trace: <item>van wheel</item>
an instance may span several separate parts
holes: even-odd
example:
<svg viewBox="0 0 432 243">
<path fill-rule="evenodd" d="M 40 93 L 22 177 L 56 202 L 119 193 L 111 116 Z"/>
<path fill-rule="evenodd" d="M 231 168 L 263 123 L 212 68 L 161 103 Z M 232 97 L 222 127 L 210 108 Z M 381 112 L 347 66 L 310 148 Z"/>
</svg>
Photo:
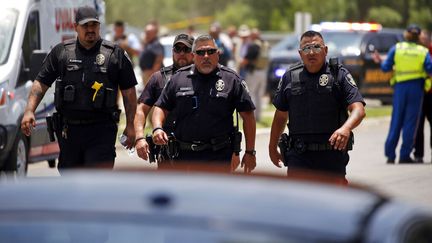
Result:
<svg viewBox="0 0 432 243">
<path fill-rule="evenodd" d="M 55 160 L 48 160 L 47 163 L 48 161 L 49 168 L 55 168 L 56 163 Z"/>
<path fill-rule="evenodd" d="M 29 150 L 28 141 L 24 135 L 20 132 L 19 132 L 14 143 L 10 154 L 6 162 L 4 169 L 7 173 L 11 173 L 15 172 L 16 176 L 19 177 L 23 177 L 26 175 L 28 166 L 28 154 Z"/>
</svg>

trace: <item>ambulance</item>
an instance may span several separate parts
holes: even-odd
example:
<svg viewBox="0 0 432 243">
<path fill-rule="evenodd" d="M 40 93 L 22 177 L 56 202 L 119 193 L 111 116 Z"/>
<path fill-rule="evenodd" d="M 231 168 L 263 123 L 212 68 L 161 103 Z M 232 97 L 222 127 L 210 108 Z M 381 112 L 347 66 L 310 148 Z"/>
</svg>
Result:
<svg viewBox="0 0 432 243">
<path fill-rule="evenodd" d="M 50 167 L 54 167 L 59 153 L 59 148 L 57 142 L 50 142 L 46 126 L 45 117 L 54 112 L 54 95 L 52 87 L 48 90 L 35 112 L 36 126 L 30 137 L 23 135 L 20 130 L 20 125 L 33 81 L 40 69 L 44 58 L 55 45 L 65 40 L 76 37 L 74 29 L 75 13 L 80 6 L 92 6 L 98 11 L 103 29 L 105 6 L 103 0 L 2 0 L 0 11 L 0 171 L 11 172 L 17 176 L 25 176 L 28 163 L 43 161 L 48 161 Z"/>
</svg>

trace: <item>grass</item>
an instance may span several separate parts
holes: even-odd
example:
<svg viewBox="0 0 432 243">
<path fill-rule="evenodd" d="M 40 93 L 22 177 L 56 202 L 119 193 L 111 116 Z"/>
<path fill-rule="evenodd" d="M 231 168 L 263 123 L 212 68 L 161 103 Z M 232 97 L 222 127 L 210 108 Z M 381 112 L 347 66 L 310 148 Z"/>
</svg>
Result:
<svg viewBox="0 0 432 243">
<path fill-rule="evenodd" d="M 371 107 L 366 106 L 366 118 L 380 117 L 389 116 L 390 116 L 392 111 L 392 107 L 391 106 L 387 106 Z"/>
</svg>

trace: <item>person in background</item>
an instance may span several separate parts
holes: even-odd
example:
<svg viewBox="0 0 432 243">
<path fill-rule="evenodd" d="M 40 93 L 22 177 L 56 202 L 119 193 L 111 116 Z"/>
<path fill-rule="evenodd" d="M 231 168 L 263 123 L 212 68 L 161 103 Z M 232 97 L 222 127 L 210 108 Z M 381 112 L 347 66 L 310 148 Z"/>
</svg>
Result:
<svg viewBox="0 0 432 243">
<path fill-rule="evenodd" d="M 124 22 L 120 20 L 118 20 L 114 22 L 113 29 L 113 33 L 110 33 L 105 36 L 105 40 L 111 41 L 119 45 L 122 49 L 126 51 L 131 59 L 132 63 L 134 59 L 134 58 L 138 56 L 141 50 L 141 45 L 139 40 L 136 35 L 135 35 L 131 33 L 127 34 L 125 31 L 126 26 Z"/>
<path fill-rule="evenodd" d="M 240 64 L 240 68 L 244 71 L 245 79 L 249 89 L 249 92 L 256 107 L 255 114 L 256 120 L 260 122 L 261 115 L 261 111 L 262 107 L 261 100 L 264 95 L 265 91 L 266 83 L 266 79 L 268 60 L 268 43 L 260 38 L 260 30 L 253 28 L 250 37 L 250 41 L 247 47 L 246 53 Z"/>
<path fill-rule="evenodd" d="M 396 155 L 395 151 L 402 131 L 402 144 L 400 150 L 400 154 L 399 163 L 416 163 L 410 156 L 414 146 L 416 131 L 421 111 L 425 78 L 426 73 L 432 74 L 432 62 L 427 48 L 419 44 L 419 38 L 421 31 L 420 27 L 416 25 L 409 25 L 404 33 L 404 41 L 398 43 L 389 50 L 386 61 L 382 62 L 380 55 L 377 51 L 373 53 L 373 60 L 377 63 L 381 63 L 381 67 L 382 71 L 387 72 L 394 71 L 393 79 L 395 83 L 393 86 L 394 90 L 393 99 L 393 108 L 389 132 L 385 144 L 385 155 L 387 158 L 387 163 L 391 164 L 395 163 Z"/>
<path fill-rule="evenodd" d="M 251 32 L 248 26 L 246 25 L 241 25 L 239 28 L 238 35 L 240 39 L 239 43 L 238 44 L 238 49 L 236 46 L 236 55 L 235 59 L 237 64 L 237 69 L 241 77 L 246 78 L 247 73 L 246 69 L 242 64 L 243 61 L 246 56 L 248 49 L 250 42 L 251 44 L 251 40 L 250 38 Z"/>
<path fill-rule="evenodd" d="M 227 66 L 228 62 L 231 58 L 232 54 L 232 43 L 231 43 L 229 38 L 222 39 L 221 27 L 220 24 L 217 22 L 211 25 L 209 30 L 209 34 L 215 41 L 218 47 L 219 51 L 219 63 L 222 65 Z"/>
<path fill-rule="evenodd" d="M 431 135 L 430 133 L 429 142 L 431 149 L 432 147 L 432 79 L 426 75 L 425 80 L 425 91 L 423 100 L 422 113 L 419 120 L 417 132 L 416 136 L 414 152 L 414 156 L 415 162 L 419 163 L 423 163 L 424 151 L 424 133 L 425 117 L 428 121 L 430 126 Z M 430 57 L 432 54 L 432 44 L 431 39 L 430 32 L 426 30 L 422 30 L 419 38 L 420 44 L 428 48 Z"/>
<path fill-rule="evenodd" d="M 158 23 L 150 22 L 145 27 L 145 33 L 143 50 L 140 54 L 139 59 L 139 65 L 142 71 L 142 77 L 144 88 L 147 84 L 151 75 L 159 70 L 163 67 L 164 49 L 158 38 Z"/>
</svg>

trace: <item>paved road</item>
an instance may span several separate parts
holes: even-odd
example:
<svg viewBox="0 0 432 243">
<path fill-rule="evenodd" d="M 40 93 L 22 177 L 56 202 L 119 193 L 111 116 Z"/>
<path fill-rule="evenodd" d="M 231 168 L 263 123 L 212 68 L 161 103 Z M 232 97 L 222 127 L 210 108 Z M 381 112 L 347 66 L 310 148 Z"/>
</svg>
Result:
<svg viewBox="0 0 432 243">
<path fill-rule="evenodd" d="M 366 119 L 360 127 L 355 130 L 355 141 L 354 150 L 350 153 L 351 159 L 347 171 L 349 181 L 370 186 L 386 194 L 402 200 L 415 203 L 432 209 L 432 179 L 431 150 L 426 148 L 425 164 L 409 165 L 386 165 L 383 150 L 383 146 L 388 129 L 389 118 L 382 118 L 376 119 Z M 257 135 L 257 159 L 258 165 L 256 171 L 265 172 L 269 172 L 284 175 L 286 170 L 275 167 L 270 161 L 268 157 L 268 150 L 269 130 L 260 130 Z M 116 161 L 115 168 L 127 168 L 131 167 L 146 168 L 155 168 L 154 164 L 151 165 L 147 162 L 140 159 L 135 155 L 129 156 L 123 148 L 118 147 L 117 152 L 118 156 Z M 47 163 L 37 163 L 29 166 L 29 176 L 58 176 L 57 170 L 47 168 Z M 429 134 L 429 129 L 426 129 L 426 134 Z"/>
</svg>

